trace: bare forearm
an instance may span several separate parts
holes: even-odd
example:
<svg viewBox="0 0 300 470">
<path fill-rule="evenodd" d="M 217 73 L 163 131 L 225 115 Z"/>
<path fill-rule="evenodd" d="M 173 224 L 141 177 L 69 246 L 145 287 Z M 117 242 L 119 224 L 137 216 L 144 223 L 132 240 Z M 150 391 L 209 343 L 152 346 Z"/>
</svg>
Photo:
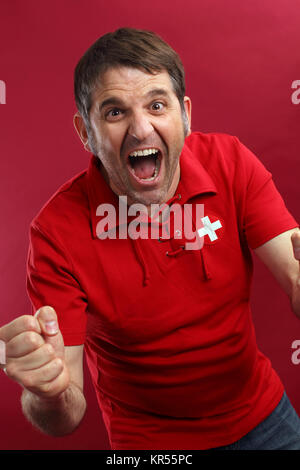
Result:
<svg viewBox="0 0 300 470">
<path fill-rule="evenodd" d="M 300 231 L 298 227 L 287 231 L 275 237 L 254 250 L 258 256 L 270 270 L 290 299 L 292 309 L 297 316 L 300 317 L 300 263 Z"/>
<path fill-rule="evenodd" d="M 62 436 L 71 433 L 78 426 L 84 415 L 86 408 L 86 402 L 83 394 L 79 388 L 74 384 L 70 383 L 69 387 L 56 399 L 48 400 L 42 399 L 24 388 L 21 399 L 22 409 L 25 416 L 36 428 L 49 435 L 54 436 Z"/>
<path fill-rule="evenodd" d="M 291 307 L 293 311 L 298 318 L 300 318 L 300 294 L 299 296 L 300 288 L 300 276 L 295 282 L 293 289 L 293 292 L 291 298 Z"/>
</svg>

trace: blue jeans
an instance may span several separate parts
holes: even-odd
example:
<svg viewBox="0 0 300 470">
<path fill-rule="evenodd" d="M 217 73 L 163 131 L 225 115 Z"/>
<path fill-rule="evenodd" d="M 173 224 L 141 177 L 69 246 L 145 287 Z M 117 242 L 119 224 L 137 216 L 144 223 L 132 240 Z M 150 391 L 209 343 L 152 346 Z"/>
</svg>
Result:
<svg viewBox="0 0 300 470">
<path fill-rule="evenodd" d="M 273 412 L 263 421 L 251 431 L 240 439 L 232 444 L 212 449 L 215 450 L 300 450 L 300 419 L 290 402 L 285 392 L 284 391 L 283 397 Z"/>
</svg>

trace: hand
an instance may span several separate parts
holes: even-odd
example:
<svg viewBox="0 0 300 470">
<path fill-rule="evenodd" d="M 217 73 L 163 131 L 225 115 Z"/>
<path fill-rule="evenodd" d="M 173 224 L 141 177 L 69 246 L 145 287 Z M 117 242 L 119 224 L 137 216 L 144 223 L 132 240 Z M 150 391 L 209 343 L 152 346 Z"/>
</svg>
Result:
<svg viewBox="0 0 300 470">
<path fill-rule="evenodd" d="M 56 313 L 52 307 L 46 306 L 39 309 L 34 316 L 26 315 L 17 318 L 10 323 L 0 328 L 0 340 L 5 343 L 6 353 L 5 370 L 7 375 L 28 390 L 41 398 L 48 399 L 52 399 L 57 397 L 69 386 L 69 374 L 64 359 L 64 344 L 62 336 L 59 330 Z M 0 362 L 3 362 L 3 352 L 0 356 Z"/>
<path fill-rule="evenodd" d="M 292 307 L 296 315 L 300 317 L 300 231 L 299 231 L 292 234 L 291 238 L 293 249 L 295 259 L 299 262 L 299 268 L 297 277 L 294 286 L 292 298 Z"/>
</svg>

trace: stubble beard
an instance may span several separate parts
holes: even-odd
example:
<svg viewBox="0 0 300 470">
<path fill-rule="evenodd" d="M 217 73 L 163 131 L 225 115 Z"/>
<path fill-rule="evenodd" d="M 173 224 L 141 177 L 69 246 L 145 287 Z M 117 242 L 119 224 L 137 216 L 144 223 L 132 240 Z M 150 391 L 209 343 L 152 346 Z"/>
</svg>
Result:
<svg viewBox="0 0 300 470">
<path fill-rule="evenodd" d="M 162 182 L 157 189 L 150 189 L 136 190 L 132 186 L 126 165 L 118 171 L 114 171 L 114 168 L 106 169 L 101 160 L 101 150 L 97 151 L 93 151 L 94 155 L 98 158 L 99 168 L 102 175 L 106 182 L 114 193 L 118 196 L 127 196 L 127 205 L 137 204 L 141 204 L 149 209 L 152 204 L 164 204 L 173 194 L 168 197 L 168 194 L 176 176 L 177 178 L 176 172 L 178 164 L 179 164 L 180 152 L 177 152 L 176 156 L 172 157 L 164 155 L 163 161 L 164 169 L 160 169 L 164 171 L 164 177 Z M 116 179 L 114 175 L 125 174 L 125 179 Z M 175 192 L 179 180 L 179 174 L 174 190 Z"/>
<path fill-rule="evenodd" d="M 112 176 L 110 176 L 103 164 L 101 159 L 101 155 L 103 152 L 95 140 L 92 130 L 87 128 L 89 146 L 93 154 L 98 158 L 100 170 L 105 180 L 115 194 L 119 196 L 127 196 L 128 204 L 138 203 L 148 207 L 152 204 L 162 204 L 168 201 L 168 193 L 172 185 L 176 172 L 179 161 L 182 148 L 175 151 L 176 157 L 164 156 L 165 172 L 163 186 L 154 190 L 144 190 L 142 193 L 133 189 L 130 182 L 126 166 L 122 169 L 126 176 L 125 183 L 121 179 L 114 184 L 114 180 L 113 176 L 115 172 L 111 170 Z M 183 144 L 189 129 L 189 123 L 184 108 L 182 108 L 183 140 Z M 112 186 L 117 186 L 120 181 L 124 188 L 124 194 L 119 194 L 114 190 Z M 149 197 L 151 191 L 155 193 Z M 177 184 L 174 190 L 176 191 Z M 179 181 L 179 174 L 178 176 L 178 183 Z M 172 194 L 170 198 L 174 195 Z"/>
<path fill-rule="evenodd" d="M 168 194 L 173 183 L 179 161 L 179 154 L 173 159 L 168 159 L 165 155 L 164 160 L 165 169 L 164 167 L 164 179 L 161 185 L 156 189 L 146 189 L 141 192 L 133 189 L 130 184 L 128 178 L 127 181 L 128 181 L 126 195 L 128 199 L 128 204 L 138 203 L 142 204 L 147 207 L 149 207 L 153 204 L 162 204 L 166 202 L 168 198 Z M 176 187 L 173 189 L 176 190 L 178 182 L 177 181 Z"/>
</svg>

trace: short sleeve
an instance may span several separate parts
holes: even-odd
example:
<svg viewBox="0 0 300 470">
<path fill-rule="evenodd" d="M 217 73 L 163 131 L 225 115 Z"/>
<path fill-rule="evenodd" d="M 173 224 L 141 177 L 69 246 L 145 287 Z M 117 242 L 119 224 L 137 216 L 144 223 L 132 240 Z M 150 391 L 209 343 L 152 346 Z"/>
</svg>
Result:
<svg viewBox="0 0 300 470">
<path fill-rule="evenodd" d="M 246 237 L 248 245 L 253 249 L 258 247 L 280 234 L 288 230 L 298 227 L 299 225 L 287 208 L 273 180 L 272 175 L 255 155 L 235 137 L 235 142 L 237 150 L 238 164 L 239 169 L 235 178 L 235 184 L 239 200 L 242 206 L 242 228 Z"/>
<path fill-rule="evenodd" d="M 32 223 L 30 229 L 30 238 L 27 262 L 27 290 L 34 311 L 44 305 L 52 306 L 55 310 L 58 316 L 59 325 L 66 346 L 83 344 L 85 340 L 87 299 L 72 271 L 72 266 L 67 257 L 65 249 L 36 223 Z"/>
</svg>

